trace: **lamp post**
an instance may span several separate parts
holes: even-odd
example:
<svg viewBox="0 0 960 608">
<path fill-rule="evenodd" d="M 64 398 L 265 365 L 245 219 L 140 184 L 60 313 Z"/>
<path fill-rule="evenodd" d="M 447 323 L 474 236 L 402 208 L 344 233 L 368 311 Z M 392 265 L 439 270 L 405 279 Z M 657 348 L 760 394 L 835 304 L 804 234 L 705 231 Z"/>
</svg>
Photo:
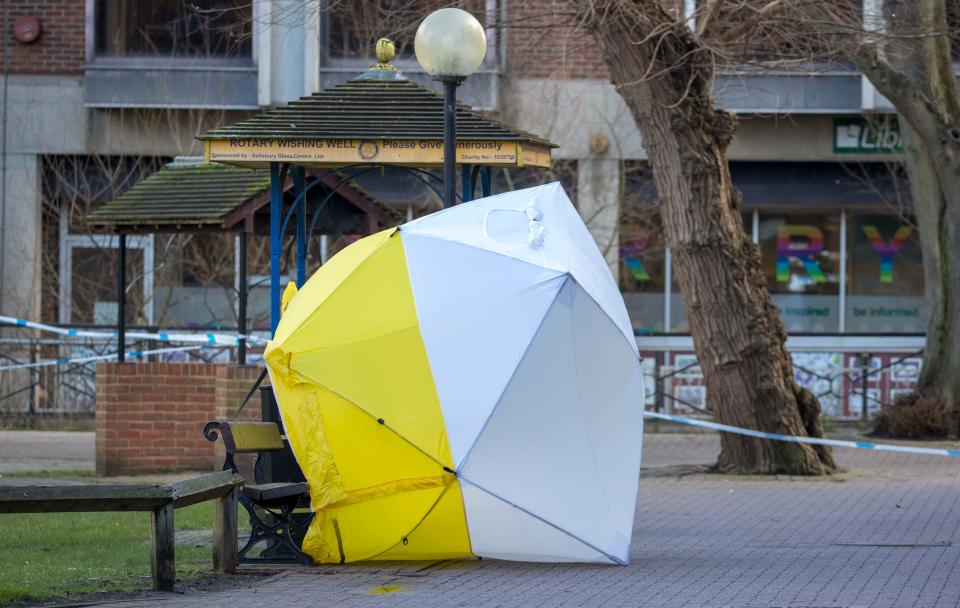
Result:
<svg viewBox="0 0 960 608">
<path fill-rule="evenodd" d="M 484 29 L 477 19 L 467 12 L 456 8 L 445 8 L 433 12 L 424 19 L 417 30 L 414 43 L 416 57 L 423 69 L 435 79 L 443 83 L 444 93 L 444 136 L 443 147 L 444 169 L 443 173 L 444 189 L 444 207 L 454 206 L 456 199 L 455 189 L 456 147 L 456 88 L 482 64 L 486 51 L 486 37 Z"/>
</svg>

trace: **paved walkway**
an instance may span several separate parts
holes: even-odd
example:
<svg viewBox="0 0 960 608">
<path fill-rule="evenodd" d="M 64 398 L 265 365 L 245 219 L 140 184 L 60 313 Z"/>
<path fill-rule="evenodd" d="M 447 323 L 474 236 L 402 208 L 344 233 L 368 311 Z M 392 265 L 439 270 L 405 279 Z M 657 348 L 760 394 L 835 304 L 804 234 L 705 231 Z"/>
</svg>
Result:
<svg viewBox="0 0 960 608">
<path fill-rule="evenodd" d="M 293 606 L 390 607 L 595 607 L 599 606 L 749 608 L 957 607 L 960 601 L 960 460 L 837 449 L 838 460 L 849 472 L 828 480 L 785 478 L 746 479 L 702 474 L 694 465 L 712 462 L 719 446 L 716 435 L 647 435 L 631 563 L 627 567 L 512 563 L 492 560 L 377 564 L 293 569 L 241 589 L 208 593 L 188 590 L 179 596 L 154 595 L 148 600 L 124 602 L 122 606 L 203 607 L 243 608 L 275 603 Z"/>
<path fill-rule="evenodd" d="M 76 470 L 93 471 L 95 462 L 94 432 L 24 431 L 0 431 L 0 474 L 9 472 L 67 470 Z"/>
</svg>

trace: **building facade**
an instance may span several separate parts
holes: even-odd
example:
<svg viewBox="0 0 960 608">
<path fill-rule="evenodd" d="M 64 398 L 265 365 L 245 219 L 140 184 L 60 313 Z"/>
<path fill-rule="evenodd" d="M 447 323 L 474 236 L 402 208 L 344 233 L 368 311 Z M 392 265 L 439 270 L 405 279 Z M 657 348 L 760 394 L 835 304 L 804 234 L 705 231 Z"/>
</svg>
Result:
<svg viewBox="0 0 960 608">
<path fill-rule="evenodd" d="M 0 313 L 67 324 L 110 324 L 116 321 L 111 236 L 89 234 L 81 219 L 91 207 L 113 197 L 173 157 L 201 152 L 195 137 L 207 129 L 346 80 L 371 64 L 375 40 L 384 34 L 398 41 L 397 67 L 429 86 L 412 55 L 412 33 L 419 18 L 440 2 L 324 2 L 317 0 L 23 0 L 9 4 L 5 18 L 0 211 Z M 862 75 L 852 71 L 778 72 L 753 70 L 718 72 L 715 84 L 717 104 L 738 114 L 741 124 L 730 150 L 731 170 L 744 199 L 744 227 L 759 246 L 768 285 L 792 335 L 790 345 L 831 414 L 853 417 L 911 387 L 920 358 L 903 356 L 922 349 L 925 318 L 922 265 L 909 199 L 897 161 L 900 142 L 892 108 Z M 494 177 L 499 189 L 559 178 L 571 194 L 618 279 L 649 365 L 685 371 L 672 377 L 685 402 L 703 405 L 703 389 L 692 363 L 684 308 L 671 272 L 670 252 L 662 243 L 655 192 L 640 137 L 627 108 L 611 84 L 598 49 L 574 24 L 535 28 L 551 4 L 537 0 L 472 0 L 460 4 L 488 23 L 489 51 L 484 65 L 462 87 L 461 99 L 559 144 L 554 170 L 546 177 L 519 170 Z M 235 324 L 234 250 L 229 240 L 140 234 L 131 238 L 130 322 L 144 325 L 201 326 Z M 890 369 L 863 384 L 858 405 L 842 371 L 849 368 L 885 368 Z M 412 191 L 405 200 L 394 183 L 394 202 L 413 214 L 430 212 L 437 202 Z M 316 243 L 316 264 L 351 238 L 343 235 Z M 253 246 L 252 285 L 263 284 L 256 260 L 267 263 Z M 37 23 L 39 37 L 13 35 Z M 265 319 L 265 298 L 252 316 Z M 694 0 L 676 6 L 689 14 Z"/>
</svg>

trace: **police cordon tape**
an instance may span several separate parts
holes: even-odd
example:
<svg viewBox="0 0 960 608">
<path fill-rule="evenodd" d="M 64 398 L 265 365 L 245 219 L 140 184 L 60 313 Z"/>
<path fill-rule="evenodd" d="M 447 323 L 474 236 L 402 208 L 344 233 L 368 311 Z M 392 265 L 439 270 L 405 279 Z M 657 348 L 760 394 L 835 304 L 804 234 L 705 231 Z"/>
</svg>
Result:
<svg viewBox="0 0 960 608">
<path fill-rule="evenodd" d="M 251 335 L 233 334 L 198 333 L 194 334 L 160 332 L 154 333 L 132 331 L 124 333 L 128 339 L 151 340 L 165 342 L 200 343 L 213 346 L 237 346 L 242 338 L 252 344 L 264 344 L 268 341 L 263 338 Z M 0 323 L 14 326 L 30 328 L 70 337 L 79 337 L 106 340 L 113 340 L 117 338 L 117 332 L 99 332 L 61 327 L 0 315 Z"/>
<path fill-rule="evenodd" d="M 650 419 L 669 421 L 692 426 L 764 439 L 788 442 L 883 451 L 931 455 L 960 457 L 960 449 L 945 449 L 916 447 L 857 441 L 838 440 L 777 434 L 769 433 L 680 416 L 664 414 L 653 412 L 644 412 L 644 417 Z"/>
<path fill-rule="evenodd" d="M 29 363 L 13 364 L 4 366 L 0 366 L 0 371 L 4 371 L 16 369 L 26 369 L 57 365 L 81 364 L 104 360 L 111 360 L 117 358 L 117 353 L 109 354 L 67 359 L 55 359 L 45 360 Z M 196 346 L 173 347 L 140 351 L 126 351 L 125 356 L 130 358 L 135 357 L 140 357 L 148 355 L 190 351 L 211 348 L 211 345 L 194 345 Z"/>
<path fill-rule="evenodd" d="M 644 418 L 675 422 L 681 424 L 764 439 L 797 443 L 904 453 L 960 457 L 960 449 L 926 448 L 857 441 L 836 440 L 769 433 L 680 416 L 644 411 Z M 181 334 L 162 332 L 153 333 L 143 332 L 127 332 L 126 336 L 132 339 L 153 340 L 163 342 L 201 343 L 197 346 L 177 347 L 125 352 L 127 357 L 139 357 L 147 355 L 189 351 L 218 346 L 235 346 L 243 339 L 252 344 L 265 344 L 268 340 L 255 336 L 238 334 L 230 335 L 209 333 L 203 334 Z M 117 338 L 117 332 L 99 332 L 61 327 L 0 315 L 0 323 L 20 327 L 25 327 L 71 337 L 83 337 L 109 340 Z M 116 358 L 116 353 L 69 359 L 54 359 L 28 363 L 0 366 L 0 371 L 58 365 L 79 364 Z"/>
</svg>

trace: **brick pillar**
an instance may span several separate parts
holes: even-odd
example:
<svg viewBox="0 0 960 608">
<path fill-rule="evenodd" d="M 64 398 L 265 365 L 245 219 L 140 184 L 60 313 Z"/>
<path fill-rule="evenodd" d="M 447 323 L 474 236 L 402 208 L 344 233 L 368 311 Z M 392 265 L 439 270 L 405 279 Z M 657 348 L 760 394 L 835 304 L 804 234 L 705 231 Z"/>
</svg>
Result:
<svg viewBox="0 0 960 608">
<path fill-rule="evenodd" d="M 96 466 L 99 475 L 139 474 L 183 470 L 209 470 L 220 467 L 215 460 L 214 447 L 202 435 L 203 426 L 217 415 L 218 377 L 231 377 L 233 365 L 190 363 L 127 363 L 103 362 L 96 367 Z"/>
</svg>

